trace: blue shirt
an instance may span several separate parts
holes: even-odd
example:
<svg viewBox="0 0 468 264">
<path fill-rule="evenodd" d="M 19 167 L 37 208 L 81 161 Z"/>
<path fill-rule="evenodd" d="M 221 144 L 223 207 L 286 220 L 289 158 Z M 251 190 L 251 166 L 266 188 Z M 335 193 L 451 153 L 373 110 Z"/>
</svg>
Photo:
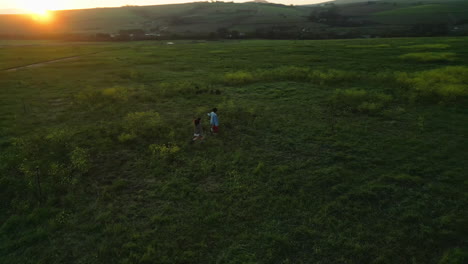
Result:
<svg viewBox="0 0 468 264">
<path fill-rule="evenodd" d="M 214 112 L 212 112 L 208 115 L 211 117 L 210 120 L 210 124 L 215 126 L 219 126 L 219 122 L 217 114 Z"/>
</svg>

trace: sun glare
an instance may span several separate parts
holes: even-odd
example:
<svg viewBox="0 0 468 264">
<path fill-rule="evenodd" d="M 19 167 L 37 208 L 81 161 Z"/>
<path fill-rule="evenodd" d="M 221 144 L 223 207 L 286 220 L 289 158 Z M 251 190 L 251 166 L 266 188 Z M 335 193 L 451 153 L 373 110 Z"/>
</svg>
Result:
<svg viewBox="0 0 468 264">
<path fill-rule="evenodd" d="M 33 19 L 39 22 L 43 23 L 47 23 L 52 21 L 53 19 L 52 12 L 49 10 L 55 10 L 59 7 L 54 5 L 58 4 L 57 3 L 57 1 L 51 0 L 45 0 L 41 1 L 33 0 L 22 0 L 20 3 L 23 10 L 24 10 L 29 14 L 31 15 Z"/>
<path fill-rule="evenodd" d="M 50 11 L 48 10 L 38 10 L 36 11 L 35 11 L 31 14 L 33 19 L 39 22 L 43 23 L 47 23 L 52 21 L 53 17 Z"/>
</svg>

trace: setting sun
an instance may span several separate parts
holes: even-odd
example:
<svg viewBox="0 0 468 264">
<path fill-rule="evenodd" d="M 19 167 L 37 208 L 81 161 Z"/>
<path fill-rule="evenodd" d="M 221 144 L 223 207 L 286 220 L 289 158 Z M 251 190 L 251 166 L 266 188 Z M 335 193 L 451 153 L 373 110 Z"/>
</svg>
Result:
<svg viewBox="0 0 468 264">
<path fill-rule="evenodd" d="M 56 10 L 60 8 L 60 6 L 58 6 L 60 2 L 59 1 L 49 0 L 40 1 L 32 0 L 23 0 L 21 1 L 20 2 L 21 8 L 31 15 L 34 20 L 45 23 L 49 22 L 53 19 L 52 14 L 50 10 Z"/>
<path fill-rule="evenodd" d="M 52 21 L 53 17 L 50 11 L 48 10 L 39 10 L 32 12 L 32 14 L 31 14 L 34 20 L 39 21 L 37 22 L 47 23 Z"/>
</svg>

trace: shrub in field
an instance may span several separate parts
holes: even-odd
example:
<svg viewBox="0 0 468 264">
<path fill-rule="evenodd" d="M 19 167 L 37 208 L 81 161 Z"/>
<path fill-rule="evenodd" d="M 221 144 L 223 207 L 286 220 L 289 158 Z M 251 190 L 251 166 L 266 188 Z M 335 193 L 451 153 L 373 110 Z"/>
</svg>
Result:
<svg viewBox="0 0 468 264">
<path fill-rule="evenodd" d="M 45 134 L 38 134 L 29 137 L 17 138 L 13 140 L 11 152 L 15 154 L 16 160 L 10 160 L 8 166 L 15 172 L 11 176 L 21 185 L 33 194 L 31 198 L 42 200 L 50 198 L 55 199 L 59 198 L 67 193 L 70 189 L 72 185 L 76 184 L 81 176 L 89 171 L 91 164 L 90 154 L 87 149 L 76 145 L 73 139 L 74 135 L 72 131 L 65 129 L 55 129 L 50 132 Z M 25 195 L 24 199 L 29 199 Z"/>
<path fill-rule="evenodd" d="M 58 183 L 63 184 L 67 184 L 72 183 L 72 179 L 70 171 L 67 167 L 60 163 L 54 162 L 52 162 L 49 167 L 48 174 L 53 177 L 55 182 Z"/>
<path fill-rule="evenodd" d="M 466 39 L 460 38 L 445 38 L 445 42 L 451 43 L 456 42 L 461 42 L 465 40 Z"/>
<path fill-rule="evenodd" d="M 344 47 L 351 48 L 367 48 L 365 49 L 370 48 L 387 48 L 391 46 L 388 44 L 377 44 L 375 45 L 347 45 Z"/>
<path fill-rule="evenodd" d="M 260 161 L 257 165 L 253 171 L 253 173 L 259 175 L 257 174 L 262 174 L 265 168 L 265 166 L 264 162 L 262 162 Z"/>
<path fill-rule="evenodd" d="M 466 263 L 468 260 L 468 250 L 466 249 L 456 247 L 447 251 L 446 251 L 438 263 L 439 264 L 451 264 Z"/>
<path fill-rule="evenodd" d="M 131 95 L 135 94 L 136 89 L 131 89 L 124 87 L 111 87 L 113 88 L 108 88 L 100 90 L 99 89 L 89 88 L 85 89 L 77 94 L 74 99 L 80 104 L 86 105 L 90 107 L 102 106 L 106 104 L 109 105 L 113 105 L 116 103 L 126 103 L 129 99 Z"/>
<path fill-rule="evenodd" d="M 130 113 L 125 117 L 124 122 L 124 127 L 129 130 L 132 131 L 139 131 L 144 130 L 151 129 L 157 126 L 160 122 L 160 117 L 159 113 L 151 111 L 147 111 L 149 112 L 138 112 Z"/>
<path fill-rule="evenodd" d="M 226 73 L 223 79 L 223 82 L 229 85 L 238 85 L 251 83 L 259 80 L 258 76 L 254 77 L 254 73 L 252 73 L 244 71 L 236 71 L 238 72 Z"/>
<path fill-rule="evenodd" d="M 409 90 L 411 99 L 422 99 L 436 101 L 453 101 L 468 97 L 468 67 L 460 66 L 452 66 L 443 68 L 420 72 L 412 74 L 402 73 L 396 74 L 396 81 Z"/>
<path fill-rule="evenodd" d="M 123 121 L 123 127 L 128 133 L 136 135 L 143 135 L 154 132 L 161 126 L 161 118 L 158 112 L 151 111 L 146 112 L 136 112 L 127 114 Z"/>
<path fill-rule="evenodd" d="M 135 134 L 129 133 L 123 133 L 118 136 L 118 138 L 119 142 L 123 142 L 122 143 L 126 142 L 131 141 L 137 137 Z"/>
<path fill-rule="evenodd" d="M 260 79 L 267 81 L 278 80 L 288 80 L 303 81 L 307 81 L 310 70 L 311 69 L 306 67 L 288 66 L 282 66 L 284 67 L 274 68 L 276 69 L 266 70 L 260 71 L 258 75 L 259 75 Z"/>
<path fill-rule="evenodd" d="M 391 83 L 395 83 L 395 72 L 385 71 L 383 72 L 379 72 L 374 74 L 370 74 L 367 76 L 365 76 L 366 79 L 372 81 L 380 83 L 390 84 Z"/>
<path fill-rule="evenodd" d="M 178 81 L 180 82 L 165 83 L 167 82 L 160 83 L 158 86 L 158 92 L 160 95 L 167 96 L 173 96 L 178 94 L 178 93 L 192 89 L 193 87 L 192 83 L 188 81 Z"/>
<path fill-rule="evenodd" d="M 360 75 L 359 73 L 339 70 L 335 70 L 331 69 L 331 70 L 324 71 L 320 71 L 316 70 L 310 72 L 308 77 L 310 81 L 321 84 L 322 85 L 324 84 L 337 83 L 356 80 L 362 77 Z"/>
<path fill-rule="evenodd" d="M 455 53 L 445 52 L 425 52 L 421 53 L 410 53 L 399 56 L 399 58 L 407 61 L 426 62 L 439 62 L 454 61 L 456 56 L 456 54 Z"/>
<path fill-rule="evenodd" d="M 368 92 L 364 90 L 359 90 L 355 89 L 349 90 L 344 90 L 338 89 L 340 90 L 336 90 L 332 97 L 332 101 L 333 101 L 335 105 L 345 105 L 347 106 L 352 105 L 356 106 L 360 104 L 368 98 Z"/>
<path fill-rule="evenodd" d="M 394 108 L 388 109 L 383 111 L 383 115 L 388 118 L 393 119 L 391 118 L 395 118 L 405 113 L 406 111 L 405 109 L 399 106 Z"/>
<path fill-rule="evenodd" d="M 223 83 L 230 85 L 239 85 L 251 83 L 259 81 L 300 81 L 317 83 L 321 85 L 355 80 L 361 78 L 360 73 L 338 70 L 313 70 L 307 67 L 287 66 L 283 66 L 279 68 L 258 70 L 252 72 L 240 71 L 226 74 L 223 78 Z"/>
<path fill-rule="evenodd" d="M 123 79 L 133 80 L 136 81 L 140 80 L 145 77 L 144 76 L 142 73 L 135 70 L 125 70 L 127 71 L 122 71 L 117 73 L 117 77 L 118 76 Z"/>
<path fill-rule="evenodd" d="M 113 101 L 123 102 L 127 102 L 129 97 L 130 92 L 128 88 L 120 87 L 114 87 L 112 88 L 107 88 L 101 91 L 102 96 L 105 98 L 107 98 Z"/>
<path fill-rule="evenodd" d="M 200 83 L 189 81 L 177 81 L 175 82 L 163 82 L 158 85 L 158 90 L 156 91 L 158 95 L 167 97 L 180 96 L 191 96 L 201 94 L 221 94 L 221 90 L 213 88 L 210 84 Z"/>
<path fill-rule="evenodd" d="M 180 152 L 181 148 L 176 145 L 172 144 L 168 143 L 170 144 L 163 144 L 159 145 L 157 144 L 153 144 L 149 145 L 149 150 L 151 154 L 151 156 L 155 159 L 160 159 L 168 161 L 172 161 L 175 157 L 178 152 Z"/>
<path fill-rule="evenodd" d="M 165 156 L 169 155 L 174 154 L 180 151 L 180 147 L 177 147 L 179 146 L 168 144 L 170 145 L 163 145 L 151 144 L 149 147 L 149 149 L 152 155 L 156 155 Z"/>
<path fill-rule="evenodd" d="M 75 96 L 75 100 L 80 104 L 91 106 L 98 104 L 100 100 L 101 95 L 99 90 L 88 87 L 88 88 L 85 89 L 81 91 L 77 94 Z"/>
<path fill-rule="evenodd" d="M 364 90 L 356 89 L 351 89 L 345 90 L 339 89 L 334 92 L 331 98 L 332 104 L 337 108 L 348 110 L 355 112 L 368 113 L 376 113 L 380 111 L 391 102 L 393 98 L 389 95 L 381 93 L 370 93 Z"/>
<path fill-rule="evenodd" d="M 231 129 L 243 127 L 245 125 L 252 124 L 260 112 L 254 107 L 246 108 L 241 106 L 235 102 L 231 100 L 225 101 L 219 104 L 218 107 L 223 110 L 223 114 L 224 126 Z"/>
<path fill-rule="evenodd" d="M 409 49 L 446 49 L 450 47 L 450 45 L 446 44 L 422 44 L 420 45 L 416 45 L 400 46 L 400 48 Z"/>
<path fill-rule="evenodd" d="M 60 163 L 52 160 L 46 173 L 54 177 L 54 181 L 63 185 L 75 185 L 78 181 L 78 177 L 88 172 L 91 166 L 90 161 L 90 156 L 88 150 L 80 147 L 76 147 L 67 155 L 69 159 L 65 162 Z"/>
<path fill-rule="evenodd" d="M 159 128 L 161 128 L 162 124 L 161 119 L 159 113 L 152 111 L 146 112 L 136 112 L 127 114 L 123 121 L 122 125 L 125 131 L 124 134 L 119 135 L 119 140 L 123 141 L 128 140 L 138 135 L 145 136 L 149 136 L 157 133 Z"/>
<path fill-rule="evenodd" d="M 71 168 L 80 173 L 80 174 L 85 173 L 89 170 L 90 166 L 90 160 L 88 151 L 86 149 L 79 147 L 75 147 L 71 153 L 70 154 L 70 162 Z"/>
</svg>

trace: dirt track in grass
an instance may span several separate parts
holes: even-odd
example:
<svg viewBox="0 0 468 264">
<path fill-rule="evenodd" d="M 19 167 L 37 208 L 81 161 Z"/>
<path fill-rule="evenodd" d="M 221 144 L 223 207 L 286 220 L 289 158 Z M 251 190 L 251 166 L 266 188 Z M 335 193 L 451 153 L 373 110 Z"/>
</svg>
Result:
<svg viewBox="0 0 468 264">
<path fill-rule="evenodd" d="M 86 56 L 92 55 L 104 52 L 105 51 L 99 51 L 101 52 L 96 52 L 92 53 L 79 55 L 66 57 L 56 59 L 45 61 L 35 63 L 31 64 L 14 67 L 3 69 L 1 70 L 9 72 L 27 68 L 40 67 L 45 65 L 63 61 L 71 60 Z"/>
</svg>

